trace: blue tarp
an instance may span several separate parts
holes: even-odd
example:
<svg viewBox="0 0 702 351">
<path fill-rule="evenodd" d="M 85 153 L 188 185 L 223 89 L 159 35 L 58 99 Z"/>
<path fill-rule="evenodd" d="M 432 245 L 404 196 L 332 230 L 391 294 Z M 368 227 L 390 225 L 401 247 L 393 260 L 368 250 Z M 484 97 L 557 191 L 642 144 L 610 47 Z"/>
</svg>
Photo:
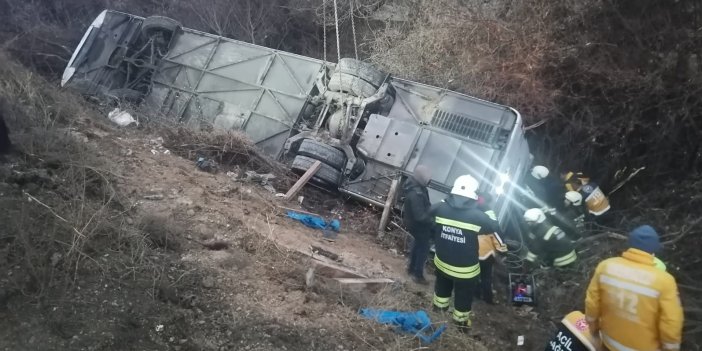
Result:
<svg viewBox="0 0 702 351">
<path fill-rule="evenodd" d="M 296 220 L 311 228 L 318 229 L 331 229 L 337 232 L 340 230 L 340 224 L 339 220 L 335 219 L 328 222 L 321 218 L 317 216 L 298 213 L 293 211 L 288 211 L 287 214 L 288 217 Z"/>
<path fill-rule="evenodd" d="M 414 312 L 404 312 L 367 308 L 359 310 L 359 313 L 366 318 L 375 320 L 380 323 L 397 327 L 397 331 L 415 335 L 425 344 L 429 344 L 436 340 L 443 332 L 446 328 L 445 323 L 437 327 L 439 328 L 434 328 L 429 317 L 425 311 L 421 310 Z"/>
</svg>

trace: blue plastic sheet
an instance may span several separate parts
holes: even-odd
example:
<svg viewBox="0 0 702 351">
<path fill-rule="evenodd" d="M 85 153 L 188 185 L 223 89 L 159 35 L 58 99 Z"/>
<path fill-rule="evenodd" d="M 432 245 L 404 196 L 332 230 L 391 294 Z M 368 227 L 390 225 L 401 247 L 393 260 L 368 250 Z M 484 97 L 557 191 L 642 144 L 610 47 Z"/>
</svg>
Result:
<svg viewBox="0 0 702 351">
<path fill-rule="evenodd" d="M 317 216 L 298 213 L 293 211 L 288 211 L 287 216 L 292 219 L 296 220 L 311 228 L 324 230 L 325 229 L 331 229 L 337 232 L 340 230 L 340 221 L 336 219 L 332 220 L 328 222 L 321 218 Z"/>
<path fill-rule="evenodd" d="M 429 344 L 438 339 L 446 328 L 445 323 L 436 328 L 433 326 L 429 317 L 425 311 L 421 310 L 413 312 L 404 312 L 367 308 L 359 310 L 359 313 L 366 318 L 375 320 L 380 323 L 395 326 L 399 332 L 416 335 L 424 344 Z"/>
</svg>

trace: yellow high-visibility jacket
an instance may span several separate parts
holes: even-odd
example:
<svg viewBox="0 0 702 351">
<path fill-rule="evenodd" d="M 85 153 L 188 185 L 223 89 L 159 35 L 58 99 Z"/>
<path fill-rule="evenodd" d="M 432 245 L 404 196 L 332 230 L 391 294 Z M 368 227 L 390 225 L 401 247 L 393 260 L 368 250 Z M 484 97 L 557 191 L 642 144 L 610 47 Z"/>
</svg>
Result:
<svg viewBox="0 0 702 351">
<path fill-rule="evenodd" d="M 498 234 L 494 233 L 489 235 L 484 235 L 478 236 L 479 246 L 479 257 L 480 261 L 485 260 L 494 255 L 498 252 L 504 253 L 508 250 L 506 244 L 504 244 Z"/>
<path fill-rule="evenodd" d="M 496 254 L 496 251 L 503 253 L 508 251 L 506 244 L 502 240 L 498 233 L 493 233 L 491 234 L 478 236 L 479 248 L 479 260 L 483 261 Z M 497 220 L 496 214 L 492 210 L 484 211 L 493 221 Z"/>
<path fill-rule="evenodd" d="M 592 330 L 601 332 L 602 341 L 611 351 L 638 351 L 679 350 L 682 336 L 683 312 L 675 279 L 670 274 L 655 267 L 653 255 L 637 249 L 629 249 L 620 256 L 604 260 L 597 267 L 587 291 L 585 314 Z"/>
</svg>

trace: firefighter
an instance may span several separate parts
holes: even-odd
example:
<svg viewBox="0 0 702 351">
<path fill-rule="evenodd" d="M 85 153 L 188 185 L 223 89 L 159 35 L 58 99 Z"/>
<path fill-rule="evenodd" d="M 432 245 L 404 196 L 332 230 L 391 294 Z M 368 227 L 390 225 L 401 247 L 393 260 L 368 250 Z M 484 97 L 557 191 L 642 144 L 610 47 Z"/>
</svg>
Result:
<svg viewBox="0 0 702 351">
<path fill-rule="evenodd" d="M 579 311 L 573 311 L 565 316 L 558 325 L 558 329 L 556 334 L 546 347 L 544 351 L 562 351 L 566 350 L 575 351 L 598 351 L 600 344 L 598 338 L 593 335 L 586 320 L 585 315 Z"/>
<path fill-rule="evenodd" d="M 607 212 L 610 208 L 609 201 L 598 185 L 587 176 L 580 172 L 576 173 L 572 172 L 567 172 L 561 176 L 567 191 L 576 191 L 580 193 L 585 200 L 585 203 L 589 213 L 597 217 L 601 216 Z"/>
<path fill-rule="evenodd" d="M 527 207 L 543 208 L 545 211 L 548 207 L 546 202 L 547 196 L 547 190 L 545 180 L 549 174 L 548 168 L 540 165 L 532 167 L 530 174 L 525 177 L 524 183 L 527 194 L 527 198 L 525 202 Z"/>
<path fill-rule="evenodd" d="M 564 267 L 573 263 L 578 259 L 572 242 L 561 228 L 551 223 L 540 209 L 533 208 L 526 211 L 523 218 L 529 227 L 529 233 L 527 239 L 528 250 L 526 260 L 533 263 L 540 261 L 545 262 L 547 265 L 557 267 Z"/>
<path fill-rule="evenodd" d="M 424 277 L 424 268 L 429 252 L 429 244 L 433 223 L 432 219 L 429 214 L 431 205 L 427 190 L 427 186 L 431 179 L 431 171 L 423 165 L 419 165 L 415 169 L 411 177 L 407 179 L 403 186 L 404 197 L 403 212 L 403 222 L 414 239 L 410 253 L 410 257 L 408 269 L 408 273 L 413 281 L 418 284 L 427 285 L 428 283 Z"/>
<path fill-rule="evenodd" d="M 564 208 L 562 212 L 564 216 L 573 222 L 577 230 L 581 232 L 585 229 L 585 219 L 586 212 L 582 204 L 582 196 L 579 192 L 575 191 L 569 191 L 565 193 L 564 204 Z"/>
<path fill-rule="evenodd" d="M 560 211 L 551 213 L 552 214 L 547 213 L 547 217 L 552 221 L 552 223 L 563 229 L 570 238 L 574 240 L 580 239 L 585 229 L 585 211 L 582 205 L 582 195 L 578 192 L 574 191 L 570 191 L 565 194 L 565 198 L 563 202 L 563 207 Z"/>
<path fill-rule="evenodd" d="M 683 322 L 683 310 L 679 299 L 677 285 L 673 276 L 655 266 L 655 255 L 661 248 L 658 234 L 651 226 L 645 225 L 635 229 L 630 233 L 628 243 L 629 248 L 619 257 L 610 258 L 603 261 L 598 265 L 587 289 L 585 314 L 594 334 L 598 331 L 606 349 L 613 351 L 640 350 L 680 350 Z"/>
<path fill-rule="evenodd" d="M 435 219 L 438 234 L 435 240 L 436 253 L 434 258 L 434 262 L 437 269 L 433 303 L 435 310 L 448 310 L 452 291 L 455 296 L 452 316 L 454 321 L 459 327 L 461 331 L 466 331 L 472 326 L 471 317 L 472 301 L 477 288 L 480 274 L 478 235 L 487 235 L 496 232 L 496 223 L 478 208 L 477 204 L 479 183 L 475 178 L 469 175 L 458 176 L 448 198 L 432 207 L 430 213 Z"/>
<path fill-rule="evenodd" d="M 480 278 L 480 285 L 476 292 L 476 297 L 480 298 L 485 302 L 489 304 L 494 304 L 492 286 L 492 280 L 493 266 L 496 261 L 496 257 L 497 252 L 506 253 L 508 249 L 498 232 L 494 232 L 489 235 L 478 235 L 479 244 Z M 483 194 L 479 200 L 479 209 L 483 211 L 491 219 L 496 222 L 497 218 L 495 213 L 492 209 L 492 196 L 489 194 Z"/>
</svg>

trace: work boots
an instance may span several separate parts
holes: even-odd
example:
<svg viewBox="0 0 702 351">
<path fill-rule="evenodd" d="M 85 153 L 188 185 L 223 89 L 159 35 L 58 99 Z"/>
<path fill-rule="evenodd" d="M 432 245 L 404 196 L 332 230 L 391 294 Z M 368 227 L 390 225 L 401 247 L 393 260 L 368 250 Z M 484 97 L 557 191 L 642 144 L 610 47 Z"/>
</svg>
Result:
<svg viewBox="0 0 702 351">
<path fill-rule="evenodd" d="M 469 333 L 471 329 L 472 325 L 471 317 L 473 313 L 469 312 L 460 312 L 453 310 L 453 317 L 454 321 L 459 331 L 465 333 Z"/>
</svg>

